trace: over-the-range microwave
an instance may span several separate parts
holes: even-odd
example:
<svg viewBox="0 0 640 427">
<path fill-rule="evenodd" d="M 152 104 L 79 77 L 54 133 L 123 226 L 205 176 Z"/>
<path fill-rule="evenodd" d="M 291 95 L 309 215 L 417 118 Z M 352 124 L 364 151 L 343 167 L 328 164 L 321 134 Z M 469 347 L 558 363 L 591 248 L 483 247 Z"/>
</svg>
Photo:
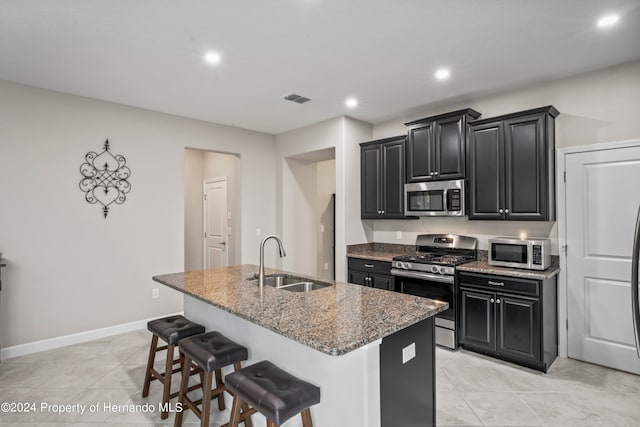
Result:
<svg viewBox="0 0 640 427">
<path fill-rule="evenodd" d="M 405 184 L 405 215 L 410 216 L 465 216 L 465 184 L 464 180 L 449 180 L 447 181 L 440 181 L 413 183 Z"/>
<path fill-rule="evenodd" d="M 521 239 L 514 237 L 498 237 L 489 240 L 488 262 L 490 265 L 528 269 L 539 270 L 545 270 L 551 265 L 550 246 L 550 239 Z"/>
</svg>

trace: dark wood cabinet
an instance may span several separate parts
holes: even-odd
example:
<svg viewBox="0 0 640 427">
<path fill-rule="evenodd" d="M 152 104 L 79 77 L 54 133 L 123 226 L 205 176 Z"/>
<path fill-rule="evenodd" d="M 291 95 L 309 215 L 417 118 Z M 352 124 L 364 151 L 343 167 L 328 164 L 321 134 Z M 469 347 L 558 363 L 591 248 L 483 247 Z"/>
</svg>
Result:
<svg viewBox="0 0 640 427">
<path fill-rule="evenodd" d="M 532 280 L 472 273 L 458 272 L 460 308 L 459 321 L 460 327 L 459 343 L 464 348 L 486 354 L 546 372 L 557 355 L 557 316 L 556 281 L 555 277 L 544 280 Z"/>
<path fill-rule="evenodd" d="M 393 276 L 390 274 L 391 266 L 390 262 L 363 259 L 350 257 L 348 260 L 348 282 L 364 286 L 393 291 L 395 289 Z"/>
<path fill-rule="evenodd" d="M 471 122 L 469 128 L 467 155 L 468 167 L 467 211 L 469 219 L 508 220 L 531 220 L 550 221 L 555 220 L 555 131 L 554 120 L 559 113 L 553 106 L 540 108 L 489 119 L 478 120 Z"/>
<path fill-rule="evenodd" d="M 407 182 L 419 182 L 435 180 L 441 180 L 460 179 L 465 177 L 466 169 L 465 163 L 466 151 L 467 125 L 468 121 L 476 119 L 481 115 L 476 110 L 467 109 L 430 117 L 407 123 L 407 158 L 406 162 Z"/>
<path fill-rule="evenodd" d="M 361 219 L 397 219 L 405 217 L 404 213 L 405 145 L 405 136 L 399 136 L 360 144 L 361 148 Z"/>
</svg>

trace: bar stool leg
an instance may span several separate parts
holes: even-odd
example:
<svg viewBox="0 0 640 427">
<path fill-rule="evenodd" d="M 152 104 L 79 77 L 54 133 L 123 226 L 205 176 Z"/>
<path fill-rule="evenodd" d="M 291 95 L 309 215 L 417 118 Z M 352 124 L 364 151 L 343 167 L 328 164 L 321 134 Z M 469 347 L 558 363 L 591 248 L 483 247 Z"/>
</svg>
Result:
<svg viewBox="0 0 640 427">
<path fill-rule="evenodd" d="M 217 388 L 221 387 L 223 383 L 222 378 L 221 369 L 217 369 L 215 372 L 216 384 L 216 388 Z M 218 407 L 220 411 L 225 410 L 224 393 L 220 393 L 217 398 L 218 402 Z"/>
<path fill-rule="evenodd" d="M 203 386 L 202 408 L 201 411 L 201 427 L 208 427 L 209 425 L 211 398 L 212 387 L 213 373 L 208 371 L 205 375 Z"/>
<path fill-rule="evenodd" d="M 184 358 L 180 389 L 179 392 L 178 402 L 182 404 L 182 410 L 176 413 L 176 415 L 174 423 L 174 427 L 182 427 L 183 413 L 186 408 L 185 401 L 185 396 L 187 392 L 190 375 L 191 359 L 185 355 Z"/>
<path fill-rule="evenodd" d="M 149 393 L 151 378 L 151 371 L 154 365 L 157 346 L 158 340 L 158 336 L 154 334 L 152 337 L 149 353 L 147 366 L 142 394 L 142 397 L 147 397 Z"/>
<path fill-rule="evenodd" d="M 268 419 L 267 420 L 267 427 L 278 427 L 274 422 Z"/>
<path fill-rule="evenodd" d="M 313 427 L 310 410 L 308 407 L 301 412 L 302 422 L 303 427 Z"/>
<path fill-rule="evenodd" d="M 165 407 L 166 408 L 170 399 L 171 380 L 173 368 L 174 348 L 176 347 L 173 345 L 168 345 L 167 348 L 166 362 L 165 366 L 164 381 L 163 397 L 162 402 Z M 161 419 L 168 419 L 168 411 L 163 411 L 161 414 Z"/>
<path fill-rule="evenodd" d="M 240 411 L 242 404 L 241 400 L 236 396 L 234 396 L 231 412 L 229 424 L 229 427 L 238 427 L 239 420 L 240 416 Z"/>
</svg>

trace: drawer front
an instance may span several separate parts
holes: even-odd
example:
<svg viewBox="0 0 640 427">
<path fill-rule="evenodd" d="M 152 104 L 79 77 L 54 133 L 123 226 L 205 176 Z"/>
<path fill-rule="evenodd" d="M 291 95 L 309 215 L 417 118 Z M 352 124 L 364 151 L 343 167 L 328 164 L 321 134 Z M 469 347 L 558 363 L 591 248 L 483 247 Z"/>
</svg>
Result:
<svg viewBox="0 0 640 427">
<path fill-rule="evenodd" d="M 383 274 L 389 275 L 391 268 L 391 264 L 390 262 L 371 260 L 356 258 L 348 258 L 348 268 L 351 270 L 356 270 L 366 272 L 378 273 Z"/>
<path fill-rule="evenodd" d="M 540 282 L 535 280 L 520 279 L 509 277 L 461 272 L 459 275 L 459 283 L 462 287 L 471 285 L 475 287 L 479 287 L 497 292 L 507 292 L 533 296 L 539 296 L 539 290 Z"/>
</svg>

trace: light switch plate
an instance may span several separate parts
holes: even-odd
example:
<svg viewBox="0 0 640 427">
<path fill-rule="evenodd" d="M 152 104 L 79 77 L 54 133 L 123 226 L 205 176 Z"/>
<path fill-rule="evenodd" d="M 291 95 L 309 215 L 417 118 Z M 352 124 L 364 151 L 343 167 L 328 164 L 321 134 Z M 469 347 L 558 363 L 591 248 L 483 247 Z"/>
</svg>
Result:
<svg viewBox="0 0 640 427">
<path fill-rule="evenodd" d="M 415 343 L 413 343 L 408 346 L 403 348 L 402 351 L 402 363 L 404 364 L 416 357 Z"/>
<path fill-rule="evenodd" d="M 259 237 L 260 237 L 262 233 L 260 228 L 257 228 L 256 231 L 256 236 Z"/>
<path fill-rule="evenodd" d="M 403 239 L 402 238 L 402 232 L 400 231 L 396 231 L 396 238 L 399 240 Z"/>
</svg>

